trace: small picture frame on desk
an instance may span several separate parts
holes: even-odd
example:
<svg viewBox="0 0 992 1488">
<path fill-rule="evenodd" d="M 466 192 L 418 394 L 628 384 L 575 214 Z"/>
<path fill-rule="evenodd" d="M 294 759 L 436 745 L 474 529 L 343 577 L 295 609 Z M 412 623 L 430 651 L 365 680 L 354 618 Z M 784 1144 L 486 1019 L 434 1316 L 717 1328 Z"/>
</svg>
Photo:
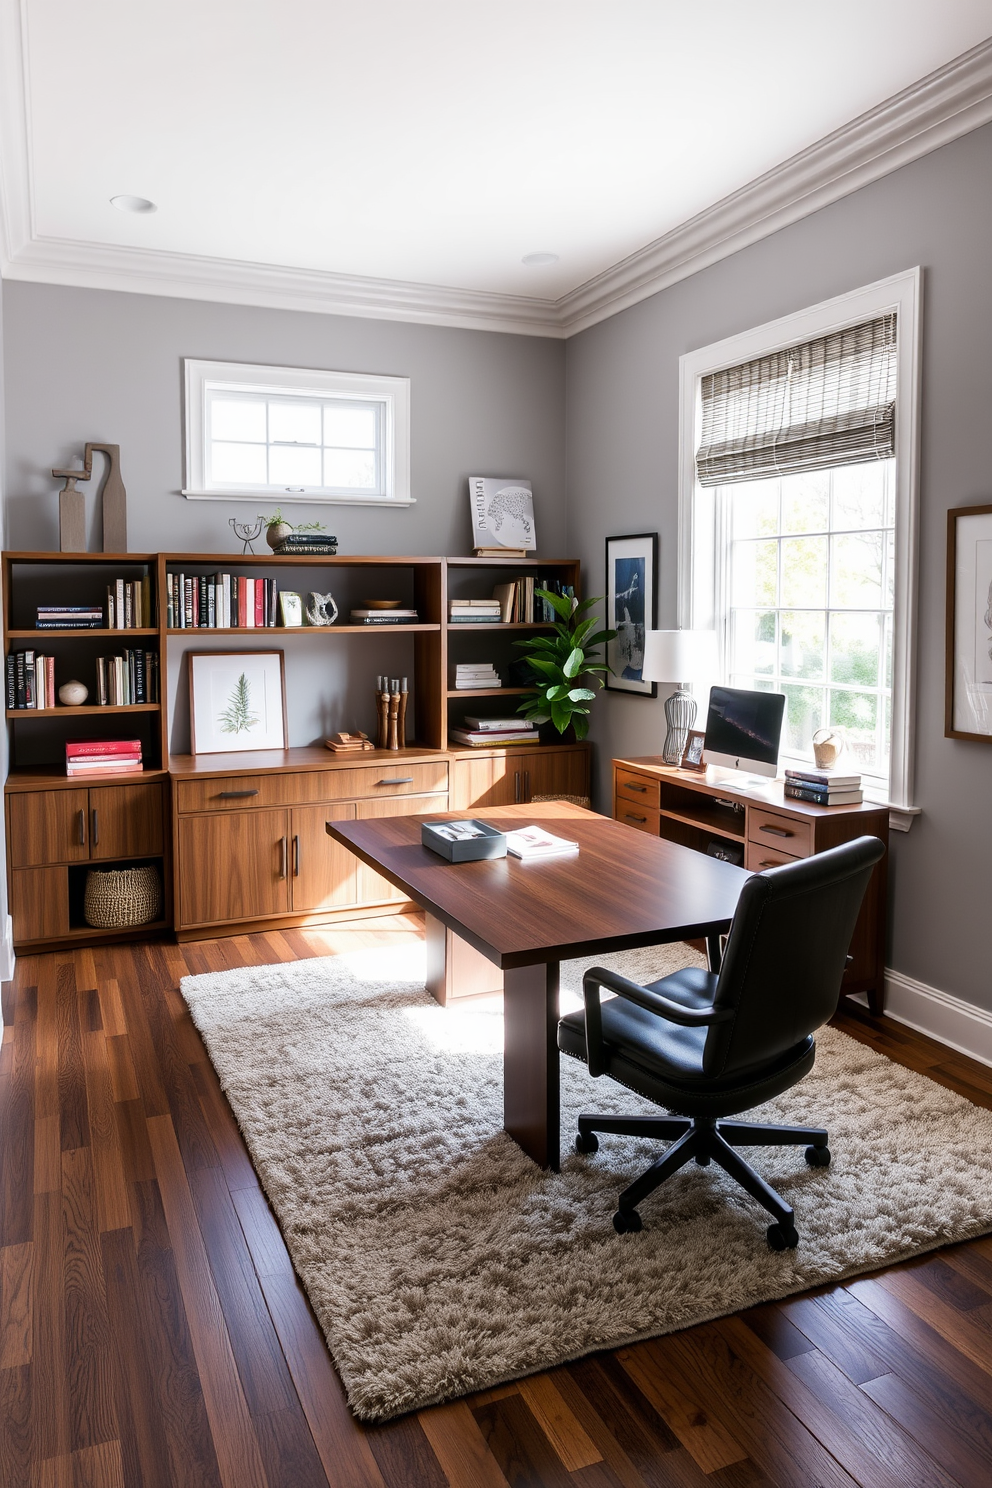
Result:
<svg viewBox="0 0 992 1488">
<path fill-rule="evenodd" d="M 191 752 L 197 754 L 282 749 L 287 747 L 286 708 L 283 651 L 190 652 L 189 660 Z"/>
<path fill-rule="evenodd" d="M 703 753 L 705 737 L 705 731 L 695 730 L 689 730 L 687 740 L 681 763 L 681 768 L 688 770 L 704 771 L 706 767 L 703 761 Z"/>
</svg>

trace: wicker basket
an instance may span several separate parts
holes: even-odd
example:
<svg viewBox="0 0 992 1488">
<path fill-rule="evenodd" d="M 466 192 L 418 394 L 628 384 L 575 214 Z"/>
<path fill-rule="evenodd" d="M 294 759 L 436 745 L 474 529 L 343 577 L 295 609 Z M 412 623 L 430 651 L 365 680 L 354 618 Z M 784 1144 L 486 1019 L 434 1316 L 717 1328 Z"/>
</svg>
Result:
<svg viewBox="0 0 992 1488">
<path fill-rule="evenodd" d="M 160 874 L 154 865 L 118 870 L 103 871 L 91 870 L 87 874 L 84 904 L 84 919 L 89 926 L 102 929 L 114 929 L 138 926 L 152 922 L 159 918 L 162 910 L 162 888 Z"/>
<path fill-rule="evenodd" d="M 558 793 L 549 795 L 535 795 L 530 797 L 530 804 L 534 804 L 554 801 L 563 802 L 588 809 L 592 806 L 590 796 Z"/>
</svg>

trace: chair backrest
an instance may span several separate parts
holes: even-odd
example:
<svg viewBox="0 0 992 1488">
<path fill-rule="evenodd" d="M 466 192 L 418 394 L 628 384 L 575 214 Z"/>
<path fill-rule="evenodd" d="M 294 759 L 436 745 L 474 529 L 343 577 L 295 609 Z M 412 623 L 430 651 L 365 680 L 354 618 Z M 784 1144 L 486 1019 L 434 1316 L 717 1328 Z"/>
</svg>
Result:
<svg viewBox="0 0 992 1488">
<path fill-rule="evenodd" d="M 718 1077 L 764 1063 L 794 1047 L 832 1017 L 839 999 L 841 981 L 859 910 L 875 863 L 886 850 L 878 838 L 866 836 L 813 856 L 754 875 L 744 884 L 727 942 L 714 999 L 716 1007 L 733 1007 L 736 1017 L 708 1029 L 702 1066 L 706 1075 Z"/>
</svg>

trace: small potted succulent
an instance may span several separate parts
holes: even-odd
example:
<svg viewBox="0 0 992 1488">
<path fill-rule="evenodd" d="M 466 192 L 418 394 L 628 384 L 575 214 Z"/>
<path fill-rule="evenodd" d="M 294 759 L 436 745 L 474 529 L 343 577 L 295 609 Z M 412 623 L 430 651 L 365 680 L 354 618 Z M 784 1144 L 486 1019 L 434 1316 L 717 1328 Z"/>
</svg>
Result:
<svg viewBox="0 0 992 1488">
<path fill-rule="evenodd" d="M 295 532 L 314 531 L 324 531 L 323 524 L 317 522 L 290 524 L 284 517 L 279 507 L 271 516 L 264 516 L 260 518 L 265 527 L 265 536 L 267 544 L 275 551 L 287 538 Z"/>
<path fill-rule="evenodd" d="M 562 736 L 571 733 L 576 740 L 584 739 L 588 732 L 588 705 L 596 696 L 587 681 L 603 687 L 603 679 L 591 675 L 611 670 L 594 648 L 615 638 L 615 630 L 596 630 L 597 618 L 583 618 L 585 612 L 600 601 L 595 597 L 579 602 L 539 588 L 534 593 L 550 604 L 556 616 L 553 636 L 538 636 L 515 642 L 523 651 L 535 685 L 534 690 L 521 698 L 517 711 L 538 725 L 549 724 Z"/>
</svg>

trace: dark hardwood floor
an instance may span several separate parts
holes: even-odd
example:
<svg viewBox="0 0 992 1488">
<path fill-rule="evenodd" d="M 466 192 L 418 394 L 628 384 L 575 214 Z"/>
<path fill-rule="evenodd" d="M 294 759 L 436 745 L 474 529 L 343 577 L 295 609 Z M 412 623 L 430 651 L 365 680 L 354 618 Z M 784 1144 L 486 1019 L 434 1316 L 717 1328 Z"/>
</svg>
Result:
<svg viewBox="0 0 992 1488">
<path fill-rule="evenodd" d="M 295 931 L 178 946 L 165 942 L 21 958 L 2 1001 L 5 1029 L 0 1064 L 0 1484 L 8 1488 L 411 1488 L 657 1488 L 860 1485 L 866 1488 L 987 1488 L 992 1481 L 992 1239 L 978 1240 L 859 1279 L 559 1369 L 366 1430 L 355 1423 L 210 1064 L 176 989 L 181 974 L 316 955 L 421 937 L 419 920 L 395 917 L 322 933 Z M 991 1107 L 992 1071 L 882 1018 L 876 1025 L 848 1011 L 839 1025 L 889 1056 Z"/>
</svg>

